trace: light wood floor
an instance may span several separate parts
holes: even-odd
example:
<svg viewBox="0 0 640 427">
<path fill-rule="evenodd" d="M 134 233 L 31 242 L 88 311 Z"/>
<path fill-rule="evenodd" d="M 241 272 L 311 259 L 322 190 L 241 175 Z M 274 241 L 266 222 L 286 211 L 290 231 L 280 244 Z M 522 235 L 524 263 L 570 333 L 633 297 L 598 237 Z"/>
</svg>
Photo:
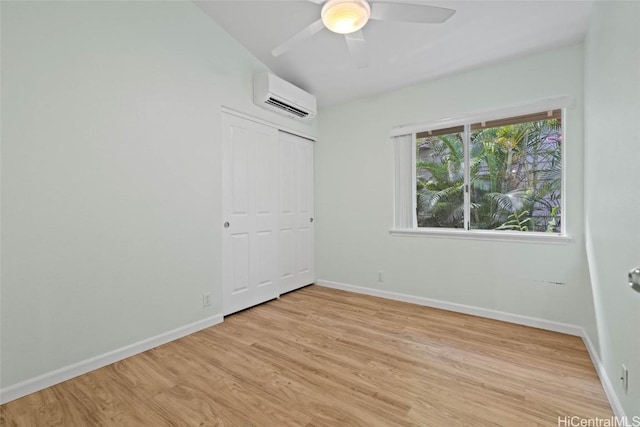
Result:
<svg viewBox="0 0 640 427">
<path fill-rule="evenodd" d="M 486 426 L 558 426 L 558 416 L 609 417 L 613 415 L 583 343 L 577 337 L 393 301 L 312 286 L 283 296 L 282 298 L 226 318 L 224 323 L 1 406 L 0 424 L 8 426 L 91 426 L 95 425 L 128 426 L 250 426 L 352 426 Z"/>
</svg>

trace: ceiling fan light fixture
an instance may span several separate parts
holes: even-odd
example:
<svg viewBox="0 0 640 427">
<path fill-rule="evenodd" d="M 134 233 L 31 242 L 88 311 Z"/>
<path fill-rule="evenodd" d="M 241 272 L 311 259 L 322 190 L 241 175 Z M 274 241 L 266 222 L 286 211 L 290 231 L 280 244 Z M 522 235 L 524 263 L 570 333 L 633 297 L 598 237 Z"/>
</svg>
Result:
<svg viewBox="0 0 640 427">
<path fill-rule="evenodd" d="M 368 21 L 372 10 L 366 0 L 328 0 L 322 7 L 321 15 L 322 21 L 328 29 L 336 33 L 343 34 L 347 34 L 355 32 L 362 28 Z"/>
</svg>

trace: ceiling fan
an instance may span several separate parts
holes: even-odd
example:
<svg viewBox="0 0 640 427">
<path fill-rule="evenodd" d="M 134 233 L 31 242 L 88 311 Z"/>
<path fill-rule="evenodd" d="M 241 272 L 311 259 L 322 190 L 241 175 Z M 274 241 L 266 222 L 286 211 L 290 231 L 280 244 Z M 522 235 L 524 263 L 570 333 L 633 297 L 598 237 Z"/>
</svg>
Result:
<svg viewBox="0 0 640 427">
<path fill-rule="evenodd" d="M 368 64 L 364 35 L 362 29 L 370 19 L 384 21 L 431 24 L 443 23 L 454 14 L 456 10 L 419 4 L 399 3 L 392 3 L 362 0 L 308 0 L 314 3 L 323 4 L 320 18 L 286 40 L 271 51 L 273 56 L 277 57 L 326 28 L 336 33 L 344 34 L 348 50 L 352 56 L 358 68 L 366 68 Z"/>
</svg>

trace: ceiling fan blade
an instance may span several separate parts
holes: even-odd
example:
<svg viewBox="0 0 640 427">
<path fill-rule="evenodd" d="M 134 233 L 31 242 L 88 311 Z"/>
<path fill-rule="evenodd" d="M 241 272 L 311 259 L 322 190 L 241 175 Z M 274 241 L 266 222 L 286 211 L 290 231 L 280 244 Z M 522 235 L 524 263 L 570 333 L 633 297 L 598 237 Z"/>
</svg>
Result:
<svg viewBox="0 0 640 427">
<path fill-rule="evenodd" d="M 349 34 L 345 34 L 345 38 L 348 49 L 355 62 L 357 67 L 361 69 L 368 67 L 368 58 L 364 36 L 362 29 L 357 31 Z"/>
<path fill-rule="evenodd" d="M 299 44 L 305 40 L 311 37 L 320 31 L 325 28 L 325 27 L 321 19 L 319 19 L 292 36 L 278 46 L 272 49 L 271 53 L 274 57 L 278 57 L 290 49 Z"/>
<path fill-rule="evenodd" d="M 430 23 L 428 24 L 442 23 L 449 19 L 455 12 L 455 10 L 425 5 L 414 4 L 396 3 L 373 2 L 371 5 L 371 19 L 386 21 L 390 21 L 414 23 Z"/>
<path fill-rule="evenodd" d="M 307 0 L 309 1 L 316 4 L 321 4 L 325 2 L 325 0 Z"/>
</svg>

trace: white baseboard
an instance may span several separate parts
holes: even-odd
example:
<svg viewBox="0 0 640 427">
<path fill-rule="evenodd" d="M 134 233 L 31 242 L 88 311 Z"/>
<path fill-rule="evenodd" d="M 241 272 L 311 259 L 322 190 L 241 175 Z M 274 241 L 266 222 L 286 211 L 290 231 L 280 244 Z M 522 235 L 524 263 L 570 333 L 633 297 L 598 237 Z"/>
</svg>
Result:
<svg viewBox="0 0 640 427">
<path fill-rule="evenodd" d="M 525 316 L 506 312 L 438 300 L 399 293 L 357 286 L 323 280 L 319 280 L 316 284 L 326 287 L 364 294 L 431 307 L 451 311 L 518 324 L 563 333 L 575 336 L 582 336 L 582 328 L 574 325 Z"/>
<path fill-rule="evenodd" d="M 581 337 L 592 361 L 615 416 L 621 420 L 626 420 L 624 410 L 620 402 L 597 352 L 589 336 L 583 328 L 579 326 L 494 310 L 477 307 L 399 293 L 357 286 L 324 280 L 319 280 L 315 283 L 320 286 L 379 297 L 400 301 L 482 317 L 558 332 Z"/>
<path fill-rule="evenodd" d="M 70 365 L 38 376 L 4 388 L 0 390 L 0 405 L 70 379 L 151 349 L 220 323 L 223 321 L 223 314 L 218 314 L 207 318 L 160 334 L 112 351 Z"/>
<path fill-rule="evenodd" d="M 582 334 L 582 338 L 592 361 L 611 406 L 615 416 L 621 420 L 627 420 L 624 410 L 619 400 L 612 383 L 588 334 L 583 329 Z"/>
</svg>

